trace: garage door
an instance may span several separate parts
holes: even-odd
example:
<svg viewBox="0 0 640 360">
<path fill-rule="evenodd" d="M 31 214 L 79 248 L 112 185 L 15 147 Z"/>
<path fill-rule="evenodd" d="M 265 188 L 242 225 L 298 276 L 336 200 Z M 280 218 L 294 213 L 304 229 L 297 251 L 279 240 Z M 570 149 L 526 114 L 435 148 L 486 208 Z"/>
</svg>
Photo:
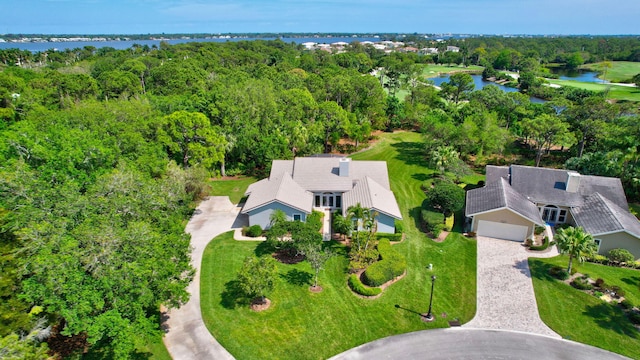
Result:
<svg viewBox="0 0 640 360">
<path fill-rule="evenodd" d="M 480 220 L 478 224 L 477 235 L 495 238 L 518 241 L 523 241 L 527 238 L 528 232 L 528 227 L 503 223 Z"/>
</svg>

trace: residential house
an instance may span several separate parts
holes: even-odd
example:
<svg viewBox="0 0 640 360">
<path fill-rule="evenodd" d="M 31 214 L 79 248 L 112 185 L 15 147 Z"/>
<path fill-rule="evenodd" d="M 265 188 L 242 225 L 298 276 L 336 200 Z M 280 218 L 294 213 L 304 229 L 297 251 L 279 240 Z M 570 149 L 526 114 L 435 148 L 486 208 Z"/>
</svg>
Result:
<svg viewBox="0 0 640 360">
<path fill-rule="evenodd" d="M 271 215 L 277 208 L 286 214 L 288 220 L 306 221 L 306 217 L 314 210 L 329 212 L 339 210 L 345 215 L 349 207 L 359 204 L 378 213 L 376 220 L 378 233 L 395 233 L 394 221 L 402 218 L 396 199 L 390 188 L 386 161 L 355 161 L 345 157 L 334 157 L 320 156 L 318 157 L 300 157 L 293 160 L 273 160 L 269 177 L 250 185 L 246 193 L 248 198 L 241 212 L 248 215 L 250 225 L 258 224 L 263 228 L 269 228 Z"/>
<path fill-rule="evenodd" d="M 630 212 L 621 182 L 618 178 L 582 175 L 574 171 L 514 165 L 509 166 L 486 166 L 486 186 L 467 192 L 466 216 L 472 219 L 470 229 L 478 235 L 518 241 L 522 241 L 533 236 L 535 226 L 553 225 L 566 223 L 575 226 L 581 226 L 594 237 L 598 246 L 598 253 L 603 254 L 614 248 L 625 248 L 640 259 L 640 222 Z"/>
</svg>

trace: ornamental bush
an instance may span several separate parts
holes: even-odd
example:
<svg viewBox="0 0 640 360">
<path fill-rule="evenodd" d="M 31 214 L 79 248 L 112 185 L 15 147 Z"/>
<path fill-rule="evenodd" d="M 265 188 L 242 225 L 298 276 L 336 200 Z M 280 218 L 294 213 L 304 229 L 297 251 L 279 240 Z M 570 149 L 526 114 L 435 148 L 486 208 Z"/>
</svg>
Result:
<svg viewBox="0 0 640 360">
<path fill-rule="evenodd" d="M 621 263 L 632 263 L 636 260 L 635 259 L 634 255 L 629 252 L 628 250 L 624 249 L 613 249 L 608 252 L 608 257 L 610 261 Z"/>
<path fill-rule="evenodd" d="M 393 249 L 392 248 L 388 239 L 381 239 L 377 247 L 380 254 L 381 260 L 369 266 L 365 271 L 363 275 L 363 281 L 366 285 L 373 286 L 379 286 L 403 274 L 406 269 L 406 261 L 403 256 Z"/>
<path fill-rule="evenodd" d="M 588 282 L 588 279 L 583 277 L 578 277 L 571 282 L 571 285 L 575 288 L 581 290 L 590 290 L 594 287 Z"/>
<path fill-rule="evenodd" d="M 548 237 L 545 236 L 541 245 L 537 246 L 534 245 L 530 246 L 530 250 L 539 251 L 546 250 L 549 246 L 549 241 Z"/>
<path fill-rule="evenodd" d="M 263 231 L 261 227 L 261 226 L 256 224 L 249 227 L 246 231 L 246 236 L 253 237 L 258 237 L 262 235 Z"/>
<path fill-rule="evenodd" d="M 348 283 L 351 289 L 355 292 L 361 295 L 366 296 L 375 296 L 381 293 L 382 289 L 375 287 L 368 287 L 363 284 L 360 280 L 357 274 L 353 274 L 349 276 Z"/>
<path fill-rule="evenodd" d="M 569 273 L 563 268 L 559 266 L 554 266 L 549 270 L 549 274 L 554 277 L 560 280 L 565 280 L 569 278 Z"/>
</svg>

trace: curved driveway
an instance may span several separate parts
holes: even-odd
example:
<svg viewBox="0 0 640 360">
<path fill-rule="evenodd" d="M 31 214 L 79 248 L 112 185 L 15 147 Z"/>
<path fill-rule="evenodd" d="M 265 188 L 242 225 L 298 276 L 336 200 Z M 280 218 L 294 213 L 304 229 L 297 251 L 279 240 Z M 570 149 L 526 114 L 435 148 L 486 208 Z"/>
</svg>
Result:
<svg viewBox="0 0 640 360">
<path fill-rule="evenodd" d="M 192 255 L 192 266 L 197 270 L 194 278 L 187 289 L 191 295 L 189 301 L 177 309 L 173 309 L 165 315 L 167 331 L 164 338 L 164 342 L 173 359 L 180 360 L 223 359 L 235 359 L 215 339 L 210 333 L 203 322 L 200 306 L 200 267 L 204 249 L 211 240 L 217 236 L 232 229 L 239 212 L 239 208 L 232 204 L 227 196 L 222 197 L 210 197 L 199 205 L 186 227 L 186 232 L 191 234 Z"/>
<path fill-rule="evenodd" d="M 617 360 L 628 358 L 601 349 L 579 343 L 534 334 L 509 331 L 455 328 L 422 331 L 394 336 L 374 341 L 349 350 L 332 358 L 334 360 L 407 359 L 451 360 L 470 359 L 476 360 L 489 359 L 546 359 Z"/>
</svg>

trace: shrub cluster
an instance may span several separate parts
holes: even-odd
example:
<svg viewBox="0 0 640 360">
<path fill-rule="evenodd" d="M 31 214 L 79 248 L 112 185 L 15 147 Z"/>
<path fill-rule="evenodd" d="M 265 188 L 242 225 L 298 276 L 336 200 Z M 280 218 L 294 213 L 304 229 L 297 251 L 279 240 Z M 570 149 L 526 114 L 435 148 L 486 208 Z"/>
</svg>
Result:
<svg viewBox="0 0 640 360">
<path fill-rule="evenodd" d="M 399 220 L 395 220 L 394 222 L 395 230 L 396 234 L 403 234 L 405 230 L 404 228 L 404 224 L 403 222 Z"/>
<path fill-rule="evenodd" d="M 307 216 L 306 223 L 312 228 L 316 231 L 320 231 L 322 227 L 323 223 L 322 218 L 323 220 L 324 215 L 323 213 L 315 210 L 313 210 L 311 214 Z"/>
<path fill-rule="evenodd" d="M 402 233 L 397 233 L 393 234 L 389 233 L 376 233 L 376 237 L 379 241 L 380 240 L 385 238 L 390 240 L 389 241 L 397 242 L 402 240 Z"/>
<path fill-rule="evenodd" d="M 635 311 L 631 311 L 627 313 L 627 315 L 629 319 L 633 324 L 640 325 L 640 312 Z"/>
<path fill-rule="evenodd" d="M 393 249 L 392 248 L 388 239 L 382 239 L 378 244 L 378 251 L 380 254 L 381 260 L 369 266 L 365 271 L 363 275 L 363 280 L 366 285 L 373 286 L 379 286 L 403 274 L 406 269 L 406 261 L 403 256 Z"/>
<path fill-rule="evenodd" d="M 606 265 L 608 264 L 609 260 L 606 256 L 598 254 L 594 254 L 594 255 L 588 257 L 586 260 L 589 262 Z"/>
<path fill-rule="evenodd" d="M 264 230 L 260 227 L 262 226 L 256 224 L 251 226 L 247 228 L 243 228 L 243 232 L 246 236 L 251 237 L 258 237 L 262 235 L 263 231 Z"/>
<path fill-rule="evenodd" d="M 575 288 L 581 290 L 590 290 L 594 287 L 589 283 L 587 275 L 582 277 L 579 277 L 575 279 L 571 282 L 571 285 Z"/>
<path fill-rule="evenodd" d="M 545 236 L 542 244 L 538 246 L 534 245 L 530 246 L 530 250 L 539 251 L 545 250 L 549 247 L 550 243 L 548 237 Z"/>
<path fill-rule="evenodd" d="M 633 254 L 631 254 L 628 250 L 624 249 L 613 249 L 608 252 L 608 259 L 612 262 L 619 263 L 632 264 L 635 262 L 635 258 Z"/>
<path fill-rule="evenodd" d="M 350 288 L 355 292 L 361 295 L 366 296 L 374 296 L 380 294 L 382 290 L 376 287 L 368 287 L 363 284 L 360 280 L 357 274 L 353 274 L 349 276 L 348 283 Z"/>
<path fill-rule="evenodd" d="M 535 235 L 539 235 L 542 234 L 543 231 L 544 233 L 545 227 L 537 225 L 536 225 L 534 229 L 534 233 Z"/>
<path fill-rule="evenodd" d="M 624 309 L 627 310 L 629 310 L 633 309 L 634 305 L 632 302 L 626 299 L 625 299 L 618 304 Z"/>
<path fill-rule="evenodd" d="M 441 232 L 445 228 L 444 221 L 444 216 L 441 212 L 437 212 L 425 209 L 421 209 L 421 217 L 426 231 L 431 233 L 434 237 L 438 237 Z"/>
<path fill-rule="evenodd" d="M 553 266 L 553 267 L 549 269 L 549 274 L 554 277 L 560 280 L 565 280 L 569 278 L 569 273 L 563 268 L 559 266 Z"/>
</svg>

